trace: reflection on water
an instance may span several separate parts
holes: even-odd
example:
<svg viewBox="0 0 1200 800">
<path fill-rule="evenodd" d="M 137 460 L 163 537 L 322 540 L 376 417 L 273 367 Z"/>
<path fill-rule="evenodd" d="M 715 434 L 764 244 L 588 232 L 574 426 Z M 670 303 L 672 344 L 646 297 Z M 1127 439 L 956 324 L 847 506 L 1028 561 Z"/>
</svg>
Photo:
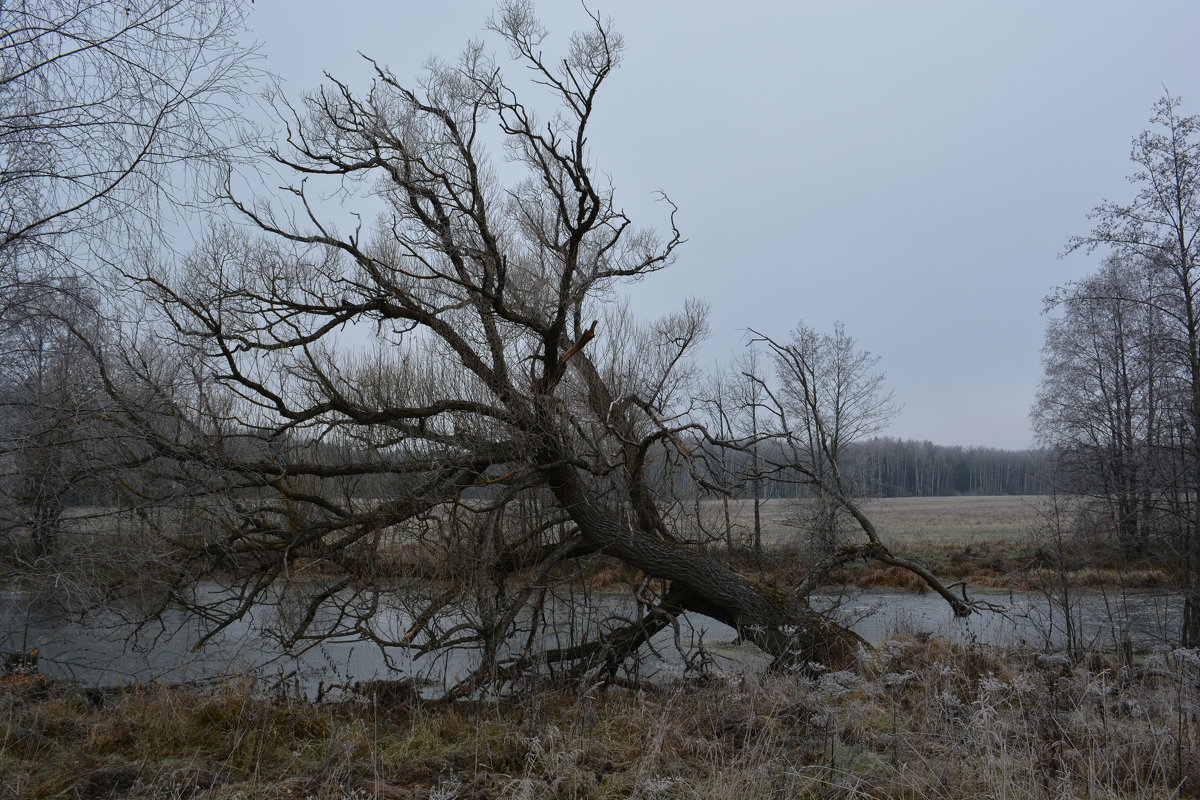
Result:
<svg viewBox="0 0 1200 800">
<path fill-rule="evenodd" d="M 269 611 L 234 622 L 196 653 L 191 650 L 204 631 L 200 620 L 177 610 L 138 630 L 121 624 L 114 614 L 99 614 L 82 621 L 66 621 L 60 612 L 22 593 L 0 594 L 0 651 L 40 649 L 40 669 L 51 677 L 75 680 L 87 685 L 106 686 L 155 681 L 174 683 L 250 674 L 266 682 L 285 681 L 312 696 L 319 686 L 405 675 L 443 686 L 465 676 L 477 660 L 473 651 L 463 649 L 415 659 L 407 650 L 333 639 L 299 653 L 287 653 L 261 630 L 269 625 Z M 814 598 L 814 605 L 831 608 L 869 641 L 880 643 L 898 632 L 943 636 L 963 641 L 1053 649 L 1063 647 L 1067 629 L 1062 611 L 1039 594 L 981 590 L 972 596 L 1008 608 L 1005 614 L 984 613 L 962 621 L 954 618 L 945 602 L 935 595 L 869 590 L 846 596 L 823 594 Z M 1126 593 L 1094 591 L 1080 594 L 1071 616 L 1076 638 L 1086 646 L 1111 650 L 1127 637 L 1136 650 L 1174 641 L 1181 603 L 1177 596 L 1146 592 Z M 702 649 L 719 666 L 761 666 L 767 659 L 751 647 L 738 645 L 732 628 L 700 615 L 684 615 L 678 632 L 668 629 L 653 639 L 638 667 L 645 678 L 679 673 L 686 657 Z M 634 610 L 630 598 L 609 594 L 582 609 L 567 602 L 549 611 L 551 622 L 569 620 L 577 636 L 600 625 L 615 611 Z M 388 610 L 380 628 L 404 631 L 412 622 L 402 611 Z M 549 647 L 568 643 L 558 640 L 552 623 L 543 637 Z"/>
<path fill-rule="evenodd" d="M 932 593 L 919 594 L 887 590 L 869 590 L 838 599 L 838 612 L 861 636 L 877 644 L 898 632 L 925 634 L 961 641 L 1006 646 L 1024 646 L 1047 650 L 1062 649 L 1067 642 L 1068 621 L 1060 603 L 1051 603 L 1044 594 L 1003 590 L 973 590 L 970 598 L 1005 608 L 1004 613 L 980 613 L 964 619 L 954 617 L 943 599 Z M 1157 591 L 1088 590 L 1072 598 L 1070 628 L 1077 644 L 1085 648 L 1116 649 L 1127 639 L 1135 650 L 1145 650 L 1160 644 L 1177 641 L 1182 602 L 1180 596 Z M 813 603 L 833 602 L 833 595 L 815 598 Z"/>
</svg>

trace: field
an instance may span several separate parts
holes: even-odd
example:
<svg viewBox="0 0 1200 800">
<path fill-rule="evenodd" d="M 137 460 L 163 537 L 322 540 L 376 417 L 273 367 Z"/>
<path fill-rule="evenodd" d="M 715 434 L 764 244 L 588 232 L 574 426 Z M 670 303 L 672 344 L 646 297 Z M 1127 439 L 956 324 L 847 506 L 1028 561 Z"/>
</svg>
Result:
<svg viewBox="0 0 1200 800">
<path fill-rule="evenodd" d="M 1013 541 L 1027 538 L 1039 522 L 1039 508 L 1046 502 L 1042 496 L 961 496 L 864 499 L 860 505 L 887 544 L 895 546 L 914 545 L 964 545 L 992 541 Z M 762 501 L 760 509 L 765 540 L 768 544 L 788 545 L 799 535 L 798 519 L 803 513 L 802 501 L 773 499 Z M 132 512 L 113 508 L 80 506 L 70 509 L 67 514 L 80 532 L 110 533 L 122 526 L 135 529 L 142 524 Z M 748 536 L 753 526 L 753 503 L 749 500 L 730 500 L 730 520 L 740 536 Z M 710 500 L 703 502 L 701 512 L 710 530 L 724 529 L 723 501 Z M 157 508 L 158 522 L 172 512 Z"/>
<path fill-rule="evenodd" d="M 1045 499 L 1039 496 L 960 496 L 869 499 L 862 502 L 862 509 L 875 525 L 880 535 L 889 546 L 960 546 L 985 542 L 1014 541 L 1027 538 L 1039 523 L 1039 508 Z M 797 536 L 798 528 L 788 520 L 795 520 L 800 512 L 794 500 L 769 500 L 762 503 L 761 510 L 765 540 L 772 544 L 786 544 Z M 748 531 L 753 526 L 753 503 L 748 500 L 732 501 L 731 514 L 736 524 Z M 709 513 L 718 514 L 719 501 L 711 501 Z"/>
<path fill-rule="evenodd" d="M 1085 797 L 1107 800 L 1200 797 L 1200 662 L 1192 650 L 1160 650 L 1131 665 L 1116 654 L 1065 655 L 930 639 L 927 635 L 896 633 L 878 649 L 863 649 L 852 671 L 758 674 L 731 664 L 627 693 L 592 685 L 530 684 L 517 695 L 493 702 L 437 703 L 420 699 L 406 683 L 364 692 L 359 687 L 321 702 L 264 691 L 236 677 L 214 688 L 143 686 L 101 692 L 21 674 L 0 677 L 0 800 L 35 798 L 171 798 L 175 800 L 468 800 L 567 798 L 605 800 L 748 800 L 759 798 L 1046 798 Z M 1032 576 L 1040 497 L 956 497 L 872 500 L 863 505 L 888 544 L 928 560 L 940 575 Z M 763 508 L 767 539 L 782 546 L 798 536 L 795 504 L 771 500 Z M 892 571 L 863 565 L 841 579 L 861 585 L 892 585 Z M 752 524 L 752 504 L 742 501 L 729 509 L 744 533 Z M 724 512 L 711 503 L 705 515 Z"/>
<path fill-rule="evenodd" d="M 1064 540 L 1062 553 L 1056 554 L 1042 535 L 1046 529 L 1047 498 L 1040 496 L 962 496 L 865 499 L 860 506 L 875 526 L 882 541 L 895 552 L 922 562 L 942 578 L 966 578 L 976 585 L 1042 590 L 1048 581 L 1066 579 L 1076 586 L 1118 586 L 1148 588 L 1176 585 L 1172 565 L 1155 552 L 1132 560 L 1093 536 Z M 804 543 L 803 506 L 792 500 L 769 500 L 761 505 L 764 543 L 787 554 L 790 544 Z M 905 569 L 854 561 L 829 573 L 830 583 L 923 590 L 925 583 Z M 747 499 L 731 503 L 730 514 L 738 541 L 748 542 L 753 525 L 753 503 Z M 789 579 L 787 559 L 769 564 L 763 576 L 785 582 Z M 724 519 L 724 510 L 720 501 L 712 501 L 703 513 L 711 519 Z M 847 529 L 850 541 L 863 541 L 862 533 L 852 526 Z"/>
<path fill-rule="evenodd" d="M 1048 499 L 1042 496 L 987 496 L 868 498 L 859 503 L 885 544 L 895 553 L 921 561 L 942 578 L 967 579 L 978 585 L 1006 588 L 1041 589 L 1055 574 L 1078 586 L 1120 586 L 1144 588 L 1174 586 L 1177 576 L 1171 563 L 1155 551 L 1133 561 L 1091 534 L 1063 541 L 1064 551 L 1054 554 L 1045 538 Z M 788 583 L 795 579 L 795 561 L 788 555 L 807 543 L 804 501 L 771 499 L 760 503 L 764 545 L 782 558 L 769 558 L 766 562 L 737 558 L 738 567 L 764 580 Z M 744 500 L 707 500 L 699 508 L 702 526 L 717 542 L 725 539 L 726 513 L 739 554 L 748 555 L 753 527 L 753 502 Z M 829 573 L 829 583 L 922 590 L 926 585 L 910 571 L 873 562 L 853 561 Z M 71 513 L 79 532 L 114 533 L 123 528 L 132 531 L 146 524 L 129 512 L 95 508 L 76 508 Z M 426 559 L 405 528 L 393 529 L 386 552 L 393 567 L 407 574 L 428 574 Z M 596 588 L 640 581 L 640 573 L 618 564 L 603 562 L 589 578 Z M 680 530 L 694 532 L 694 505 L 683 504 Z M 848 541 L 865 541 L 852 521 L 846 521 Z M 169 526 L 170 518 L 158 518 Z"/>
</svg>

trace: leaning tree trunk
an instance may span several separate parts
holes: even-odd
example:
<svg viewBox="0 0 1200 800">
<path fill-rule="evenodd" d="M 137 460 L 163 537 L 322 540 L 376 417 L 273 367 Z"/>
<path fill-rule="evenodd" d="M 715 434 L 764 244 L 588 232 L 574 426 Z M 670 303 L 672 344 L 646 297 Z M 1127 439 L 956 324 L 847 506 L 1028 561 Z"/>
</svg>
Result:
<svg viewBox="0 0 1200 800">
<path fill-rule="evenodd" d="M 570 515 L 584 539 L 603 552 L 654 577 L 670 581 L 673 600 L 681 609 L 703 614 L 733 627 L 741 636 L 775 657 L 776 663 L 819 664 L 834 668 L 850 667 L 865 642 L 861 637 L 811 608 L 802 598 L 751 580 L 725 564 L 675 542 L 664 540 L 627 524 L 588 489 L 580 476 L 561 463 L 546 470 L 554 495 Z"/>
</svg>

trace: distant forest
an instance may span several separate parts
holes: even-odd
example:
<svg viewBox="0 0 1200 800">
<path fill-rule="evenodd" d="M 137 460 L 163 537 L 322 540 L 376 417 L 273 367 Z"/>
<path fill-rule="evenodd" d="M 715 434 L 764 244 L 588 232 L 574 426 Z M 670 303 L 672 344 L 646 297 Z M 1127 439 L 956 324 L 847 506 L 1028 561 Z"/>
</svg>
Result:
<svg viewBox="0 0 1200 800">
<path fill-rule="evenodd" d="M 861 496 L 883 497 L 1040 494 L 1045 491 L 1045 470 L 1049 461 L 1047 451 L 1038 449 L 1020 450 L 939 445 L 928 441 L 906 440 L 888 437 L 877 437 L 870 440 L 854 443 L 846 448 L 841 468 L 854 482 Z M 763 477 L 761 490 L 763 498 L 793 498 L 807 491 L 797 478 L 789 475 Z M 748 485 L 743 494 L 749 497 L 753 489 Z"/>
</svg>

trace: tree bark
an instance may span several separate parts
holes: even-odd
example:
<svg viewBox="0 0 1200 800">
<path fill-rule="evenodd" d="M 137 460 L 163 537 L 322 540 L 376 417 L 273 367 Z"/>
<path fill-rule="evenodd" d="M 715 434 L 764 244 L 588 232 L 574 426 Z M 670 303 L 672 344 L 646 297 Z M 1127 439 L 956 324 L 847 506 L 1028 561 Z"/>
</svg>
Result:
<svg viewBox="0 0 1200 800">
<path fill-rule="evenodd" d="M 720 561 L 630 527 L 588 491 L 580 477 L 570 467 L 558 465 L 545 470 L 553 494 L 578 527 L 584 539 L 594 544 L 598 549 L 654 577 L 669 580 L 681 608 L 708 616 L 734 628 L 740 635 L 773 656 L 778 664 L 799 664 L 818 663 L 833 668 L 851 667 L 865 642 L 861 637 L 812 609 L 804 599 L 751 580 Z"/>
</svg>

